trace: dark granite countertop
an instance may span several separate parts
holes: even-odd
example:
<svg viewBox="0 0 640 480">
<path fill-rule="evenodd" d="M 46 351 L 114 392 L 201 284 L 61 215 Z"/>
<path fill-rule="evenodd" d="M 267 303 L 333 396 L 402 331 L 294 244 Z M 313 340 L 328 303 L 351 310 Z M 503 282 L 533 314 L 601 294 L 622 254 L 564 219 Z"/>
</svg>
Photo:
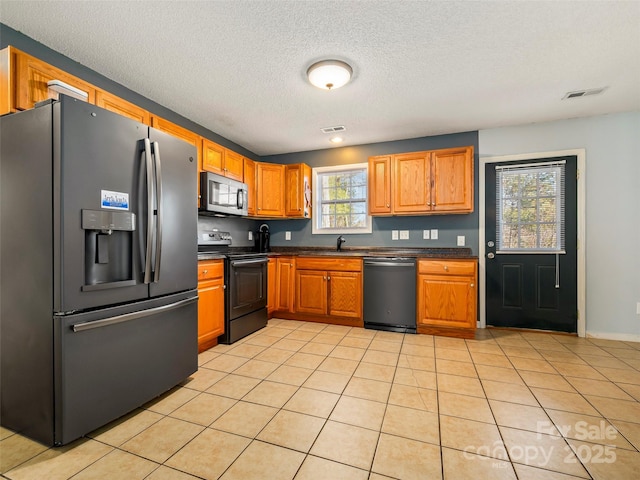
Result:
<svg viewBox="0 0 640 480">
<path fill-rule="evenodd" d="M 368 247 L 344 247 L 339 253 L 335 248 L 319 247 L 272 247 L 271 251 L 269 255 L 277 256 L 284 255 L 307 256 L 332 256 L 355 257 L 421 257 L 444 258 L 478 259 L 473 255 L 471 249 L 466 247 L 436 248 L 418 248 Z"/>
<path fill-rule="evenodd" d="M 225 256 L 219 253 L 213 252 L 198 252 L 198 256 L 197 257 L 198 261 L 208 260 L 212 260 L 225 259 Z"/>
</svg>

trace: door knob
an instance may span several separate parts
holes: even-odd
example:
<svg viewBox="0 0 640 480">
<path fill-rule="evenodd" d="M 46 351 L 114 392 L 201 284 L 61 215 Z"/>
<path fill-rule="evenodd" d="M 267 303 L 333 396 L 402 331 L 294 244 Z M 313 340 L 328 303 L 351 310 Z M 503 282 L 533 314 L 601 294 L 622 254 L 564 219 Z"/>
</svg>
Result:
<svg viewBox="0 0 640 480">
<path fill-rule="evenodd" d="M 495 254 L 492 252 L 491 252 L 487 254 L 487 258 L 492 259 L 496 258 L 495 257 Z"/>
</svg>

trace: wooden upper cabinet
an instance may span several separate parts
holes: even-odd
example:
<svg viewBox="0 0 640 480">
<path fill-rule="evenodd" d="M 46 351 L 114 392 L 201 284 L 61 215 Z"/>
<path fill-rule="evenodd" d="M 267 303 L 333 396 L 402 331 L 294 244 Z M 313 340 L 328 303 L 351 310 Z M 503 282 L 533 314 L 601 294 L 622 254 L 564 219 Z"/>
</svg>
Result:
<svg viewBox="0 0 640 480">
<path fill-rule="evenodd" d="M 219 174 L 220 175 L 224 175 L 225 148 L 212 141 L 203 138 L 202 143 L 203 159 L 202 166 L 203 170 Z"/>
<path fill-rule="evenodd" d="M 383 155 L 369 158 L 368 180 L 369 202 L 369 214 L 391 214 L 391 155 Z"/>
<path fill-rule="evenodd" d="M 463 147 L 436 151 L 432 152 L 432 192 L 431 199 L 433 212 L 472 212 L 474 207 L 473 158 L 473 147 Z"/>
<path fill-rule="evenodd" d="M 96 88 L 91 84 L 31 56 L 9 47 L 11 50 L 15 50 L 15 83 L 15 110 L 24 110 L 33 108 L 36 103 L 49 98 L 57 98 L 56 93 L 50 93 L 47 83 L 52 80 L 59 80 L 88 94 L 87 103 L 95 104 Z M 10 62 L 12 57 L 10 54 Z"/>
<path fill-rule="evenodd" d="M 212 172 L 239 181 L 243 181 L 243 171 L 244 167 L 242 155 L 228 149 L 214 142 L 204 138 L 202 142 L 203 156 L 203 170 Z"/>
<path fill-rule="evenodd" d="M 285 165 L 285 172 L 286 183 L 285 194 L 285 216 L 290 217 L 307 218 L 311 218 L 312 213 L 311 208 L 312 204 L 311 187 L 311 169 L 307 164 L 299 164 Z"/>
<path fill-rule="evenodd" d="M 427 152 L 416 152 L 407 154 L 395 155 L 393 163 L 393 213 L 423 213 L 430 210 L 430 154 Z"/>
<path fill-rule="evenodd" d="M 473 146 L 448 149 L 369 157 L 369 212 L 373 215 L 418 215 L 443 213 L 471 213 L 474 207 L 473 179 L 474 175 Z"/>
<path fill-rule="evenodd" d="M 105 109 L 145 124 L 146 125 L 150 125 L 150 116 L 149 112 L 136 105 L 125 100 L 102 90 L 96 90 L 96 105 Z"/>
<path fill-rule="evenodd" d="M 256 215 L 268 217 L 280 217 L 284 216 L 285 206 L 285 169 L 284 165 L 273 164 L 264 162 L 256 162 Z"/>
<path fill-rule="evenodd" d="M 249 216 L 256 216 L 256 179 L 255 166 L 256 162 L 243 156 L 243 182 L 247 184 L 248 190 L 248 207 L 247 211 Z"/>
</svg>

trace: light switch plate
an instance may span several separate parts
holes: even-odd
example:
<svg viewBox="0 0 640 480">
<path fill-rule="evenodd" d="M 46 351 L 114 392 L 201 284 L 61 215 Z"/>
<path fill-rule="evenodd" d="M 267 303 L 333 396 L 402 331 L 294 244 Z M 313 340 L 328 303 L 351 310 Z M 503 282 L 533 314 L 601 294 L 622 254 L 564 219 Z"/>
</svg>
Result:
<svg viewBox="0 0 640 480">
<path fill-rule="evenodd" d="M 248 231 L 248 240 L 251 241 L 253 240 L 253 233 L 252 231 Z"/>
<path fill-rule="evenodd" d="M 432 240 L 437 240 L 438 238 L 438 229 L 431 229 L 430 231 L 430 235 Z"/>
<path fill-rule="evenodd" d="M 400 233 L 400 239 L 403 240 L 408 240 L 409 238 L 409 231 L 407 230 L 401 230 Z"/>
<path fill-rule="evenodd" d="M 392 230 L 392 240 L 398 240 L 399 238 L 398 230 Z"/>
<path fill-rule="evenodd" d="M 289 241 L 290 239 L 291 241 L 291 233 L 290 231 L 286 231 L 285 234 L 285 240 Z"/>
<path fill-rule="evenodd" d="M 457 246 L 465 246 L 465 237 L 466 236 L 461 235 L 457 236 Z"/>
<path fill-rule="evenodd" d="M 423 230 L 423 239 L 425 240 L 429 240 L 430 238 L 430 230 Z"/>
</svg>

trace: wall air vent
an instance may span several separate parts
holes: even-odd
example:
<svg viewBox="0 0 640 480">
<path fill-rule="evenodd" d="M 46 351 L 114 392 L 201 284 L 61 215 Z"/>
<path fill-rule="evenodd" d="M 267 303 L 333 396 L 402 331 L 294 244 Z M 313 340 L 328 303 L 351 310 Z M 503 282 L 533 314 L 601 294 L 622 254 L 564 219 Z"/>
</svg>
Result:
<svg viewBox="0 0 640 480">
<path fill-rule="evenodd" d="M 567 92 L 562 99 L 570 99 L 588 96 L 597 95 L 603 93 L 607 87 L 598 88 L 568 92 Z"/>
<path fill-rule="evenodd" d="M 346 127 L 341 125 L 340 126 L 336 126 L 330 127 L 321 128 L 321 131 L 326 134 L 334 133 L 338 132 L 342 132 L 346 131 Z"/>
</svg>

